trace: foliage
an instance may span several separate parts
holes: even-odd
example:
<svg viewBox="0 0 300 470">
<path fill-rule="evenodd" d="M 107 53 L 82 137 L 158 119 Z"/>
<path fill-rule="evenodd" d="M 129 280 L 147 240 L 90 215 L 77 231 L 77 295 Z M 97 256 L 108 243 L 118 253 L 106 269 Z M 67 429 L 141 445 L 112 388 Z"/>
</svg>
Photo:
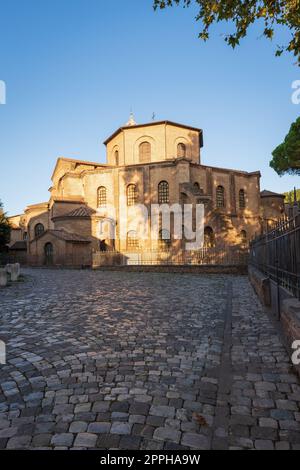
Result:
<svg viewBox="0 0 300 470">
<path fill-rule="evenodd" d="M 273 158 L 270 163 L 270 165 L 279 175 L 288 174 L 300 175 L 300 117 L 291 125 L 289 132 L 282 143 L 272 152 Z"/>
<path fill-rule="evenodd" d="M 5 246 L 9 243 L 10 239 L 11 228 L 9 222 L 5 213 L 4 214 L 3 205 L 0 199 L 0 252 L 4 250 Z"/>
<path fill-rule="evenodd" d="M 286 27 L 290 30 L 291 34 L 290 42 L 283 46 L 278 46 L 276 53 L 277 56 L 281 55 L 285 50 L 292 53 L 297 59 L 297 63 L 300 67 L 300 16 L 299 12 L 300 4 L 300 0 L 154 0 L 154 9 L 170 7 L 181 4 L 186 8 L 193 4 L 198 5 L 199 10 L 196 17 L 196 21 L 201 21 L 203 26 L 198 37 L 205 41 L 209 38 L 210 28 L 213 24 L 223 21 L 233 23 L 234 27 L 234 31 L 230 34 L 225 35 L 225 41 L 234 48 L 240 44 L 240 40 L 246 36 L 249 28 L 252 24 L 258 21 L 262 21 L 262 35 L 269 39 L 273 39 L 276 26 Z"/>
<path fill-rule="evenodd" d="M 294 190 L 293 190 L 283 193 L 285 196 L 285 202 L 291 204 L 295 203 L 294 202 Z M 300 188 L 298 189 L 296 189 L 296 198 L 299 204 L 300 202 Z"/>
</svg>

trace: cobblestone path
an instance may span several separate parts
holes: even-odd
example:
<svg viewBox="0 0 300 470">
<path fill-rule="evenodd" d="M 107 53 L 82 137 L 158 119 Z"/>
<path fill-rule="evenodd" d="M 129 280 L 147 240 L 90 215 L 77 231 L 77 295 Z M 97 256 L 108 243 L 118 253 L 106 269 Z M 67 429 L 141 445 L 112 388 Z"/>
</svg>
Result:
<svg viewBox="0 0 300 470">
<path fill-rule="evenodd" d="M 24 271 L 25 280 L 0 291 L 0 339 L 7 344 L 7 364 L 0 366 L 0 448 L 17 449 L 23 448 L 62 449 L 78 448 L 119 449 L 290 449 L 300 449 L 300 386 L 297 377 L 291 372 L 290 361 L 277 332 L 259 303 L 246 277 L 78 271 L 29 269 Z"/>
</svg>

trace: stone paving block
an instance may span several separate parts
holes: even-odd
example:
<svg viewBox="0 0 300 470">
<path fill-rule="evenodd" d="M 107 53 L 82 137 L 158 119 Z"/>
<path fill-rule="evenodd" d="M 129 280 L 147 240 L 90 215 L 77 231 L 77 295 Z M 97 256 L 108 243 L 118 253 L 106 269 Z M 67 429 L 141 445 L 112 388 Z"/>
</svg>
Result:
<svg viewBox="0 0 300 470">
<path fill-rule="evenodd" d="M 54 446 L 58 446 L 71 447 L 73 442 L 74 437 L 72 433 L 62 433 L 60 434 L 56 434 L 52 437 L 51 442 L 52 445 Z"/>
<path fill-rule="evenodd" d="M 8 427 L 10 428 L 5 428 L 1 430 L 0 431 L 0 439 L 3 438 L 10 438 L 16 435 L 17 434 L 18 428 L 16 427 Z"/>
<path fill-rule="evenodd" d="M 255 440 L 255 449 L 260 450 L 272 450 L 274 449 L 274 445 L 272 441 L 270 440 Z"/>
<path fill-rule="evenodd" d="M 6 448 L 11 450 L 13 449 L 17 450 L 20 449 L 24 449 L 28 448 L 32 438 L 30 435 L 22 435 L 24 436 L 11 437 L 8 441 Z"/>
<path fill-rule="evenodd" d="M 128 413 L 118 412 L 112 412 L 111 415 L 111 419 L 117 421 L 128 421 L 129 415 Z"/>
<path fill-rule="evenodd" d="M 91 408 L 91 404 L 89 403 L 80 403 L 75 406 L 74 413 L 76 414 L 80 413 L 89 412 Z"/>
<path fill-rule="evenodd" d="M 52 437 L 52 434 L 37 434 L 39 435 L 35 435 L 32 439 L 32 446 L 40 448 L 41 447 L 46 447 L 50 446 L 51 441 Z"/>
<path fill-rule="evenodd" d="M 249 428 L 248 426 L 238 425 L 231 425 L 230 430 L 230 434 L 240 437 L 248 438 L 250 433 Z"/>
<path fill-rule="evenodd" d="M 296 402 L 291 401 L 287 400 L 276 400 L 276 405 L 278 409 L 288 410 L 293 411 L 298 411 L 299 407 L 297 406 Z"/>
<path fill-rule="evenodd" d="M 140 449 L 141 443 L 141 438 L 137 436 L 122 436 L 118 445 L 119 450 L 120 449 L 131 450 L 136 450 Z"/>
<path fill-rule="evenodd" d="M 133 425 L 125 422 L 113 422 L 111 428 L 110 432 L 111 434 L 128 435 L 130 434 L 132 426 Z"/>
<path fill-rule="evenodd" d="M 293 420 L 294 418 L 293 413 L 290 411 L 286 410 L 274 409 L 276 410 L 271 410 L 270 414 L 272 418 L 276 419 L 277 420 Z"/>
<path fill-rule="evenodd" d="M 283 420 L 279 422 L 280 428 L 281 429 L 285 430 L 289 430 L 300 431 L 300 423 L 296 421 L 292 420 Z"/>
<path fill-rule="evenodd" d="M 142 415 L 134 414 L 130 415 L 129 416 L 129 423 L 132 424 L 144 424 L 146 420 L 146 417 Z"/>
<path fill-rule="evenodd" d="M 259 418 L 259 426 L 263 428 L 272 428 L 277 429 L 278 427 L 278 421 L 274 419 L 270 418 Z"/>
<path fill-rule="evenodd" d="M 86 431 L 89 424 L 83 421 L 74 421 L 70 424 L 69 431 L 71 433 L 82 433 Z"/>
<path fill-rule="evenodd" d="M 119 445 L 121 437 L 120 435 L 104 434 L 103 435 L 99 435 L 97 440 L 96 447 L 100 449 L 106 450 L 114 448 L 115 449 L 119 448 Z"/>
<path fill-rule="evenodd" d="M 190 448 L 200 450 L 206 450 L 210 448 L 209 440 L 207 437 L 199 434 L 193 433 L 183 433 L 182 435 L 181 444 Z"/>
<path fill-rule="evenodd" d="M 175 408 L 163 405 L 159 406 L 152 405 L 149 412 L 150 414 L 151 415 L 168 418 L 173 418 L 175 415 Z"/>
<path fill-rule="evenodd" d="M 97 441 L 98 437 L 97 434 L 89 433 L 78 433 L 76 437 L 74 443 L 74 447 L 89 448 L 95 448 L 96 446 Z"/>
<path fill-rule="evenodd" d="M 102 402 L 95 402 L 92 407 L 92 412 L 104 412 L 108 411 L 110 407 L 110 403 L 101 401 Z"/>
<path fill-rule="evenodd" d="M 97 422 L 93 423 L 90 423 L 88 427 L 88 431 L 89 433 L 102 434 L 109 433 L 111 427 L 111 423 L 107 422 Z"/>
<path fill-rule="evenodd" d="M 290 446 L 289 442 L 283 441 L 279 442 L 276 442 L 275 447 L 276 450 L 290 450 Z"/>
<path fill-rule="evenodd" d="M 264 427 L 252 427 L 251 430 L 251 437 L 255 438 L 253 439 L 272 440 L 276 440 L 278 435 L 276 429 Z"/>
<path fill-rule="evenodd" d="M 181 436 L 181 432 L 176 430 L 176 429 L 165 427 L 156 428 L 153 434 L 153 438 L 158 440 L 176 442 L 174 443 L 179 443 Z"/>
<path fill-rule="evenodd" d="M 156 428 L 152 426 L 148 425 L 143 425 L 145 426 L 141 426 L 140 431 L 136 433 L 139 434 L 143 437 L 148 438 L 152 438 L 155 430 Z"/>
<path fill-rule="evenodd" d="M 131 404 L 129 409 L 129 413 L 132 414 L 134 414 L 147 415 L 149 411 L 150 407 L 151 406 L 145 403 L 140 403 L 134 402 L 136 403 Z"/>
<path fill-rule="evenodd" d="M 233 445 L 237 445 L 239 447 L 243 449 L 252 449 L 254 448 L 254 444 L 253 440 L 248 438 L 242 437 L 237 437 L 231 440 L 231 441 Z"/>
</svg>

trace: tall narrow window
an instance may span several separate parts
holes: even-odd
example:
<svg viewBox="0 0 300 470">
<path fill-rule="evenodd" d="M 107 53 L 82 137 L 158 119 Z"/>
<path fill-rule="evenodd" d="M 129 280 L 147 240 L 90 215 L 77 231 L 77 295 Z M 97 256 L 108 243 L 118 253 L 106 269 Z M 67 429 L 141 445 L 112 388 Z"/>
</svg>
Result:
<svg viewBox="0 0 300 470">
<path fill-rule="evenodd" d="M 242 188 L 239 192 L 239 207 L 240 209 L 244 209 L 246 205 L 245 196 L 245 190 L 243 189 Z"/>
<path fill-rule="evenodd" d="M 105 187 L 103 186 L 102 186 L 98 188 L 97 197 L 97 204 L 98 208 L 105 208 L 107 204 L 107 191 Z"/>
<path fill-rule="evenodd" d="M 216 203 L 218 208 L 224 208 L 225 206 L 225 194 L 224 187 L 222 186 L 218 186 L 216 190 Z"/>
<path fill-rule="evenodd" d="M 35 237 L 37 237 L 41 235 L 44 231 L 44 225 L 40 223 L 39 223 L 35 225 L 34 231 Z"/>
<path fill-rule="evenodd" d="M 182 143 L 179 143 L 177 147 L 177 156 L 178 158 L 182 158 L 186 157 L 186 145 Z"/>
<path fill-rule="evenodd" d="M 137 204 L 137 192 L 136 185 L 132 184 L 129 184 L 127 188 L 127 206 L 133 206 Z"/>
<path fill-rule="evenodd" d="M 151 144 L 148 142 L 144 142 L 140 144 L 139 149 L 139 162 L 144 163 L 150 162 L 151 160 Z"/>
<path fill-rule="evenodd" d="M 207 248 L 211 248 L 215 246 L 215 238 L 213 230 L 211 227 L 205 227 L 204 232 L 204 247 Z"/>
<path fill-rule="evenodd" d="M 119 151 L 116 150 L 114 154 L 115 164 L 117 166 L 119 166 Z"/>
<path fill-rule="evenodd" d="M 247 232 L 244 230 L 243 230 L 240 232 L 240 236 L 242 245 L 247 245 Z"/>
<path fill-rule="evenodd" d="M 158 203 L 161 204 L 165 204 L 169 203 L 169 185 L 167 181 L 161 181 L 158 186 Z"/>
<path fill-rule="evenodd" d="M 127 249 L 130 250 L 135 250 L 139 249 L 139 240 L 138 240 L 136 231 L 132 230 L 127 233 Z"/>
</svg>

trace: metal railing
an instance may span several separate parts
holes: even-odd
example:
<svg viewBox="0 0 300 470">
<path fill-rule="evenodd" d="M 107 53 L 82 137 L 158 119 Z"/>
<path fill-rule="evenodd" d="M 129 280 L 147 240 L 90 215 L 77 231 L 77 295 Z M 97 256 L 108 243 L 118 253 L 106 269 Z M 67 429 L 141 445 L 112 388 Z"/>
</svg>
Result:
<svg viewBox="0 0 300 470">
<path fill-rule="evenodd" d="M 276 225 L 276 227 L 252 241 L 250 245 L 250 249 L 249 264 L 255 267 L 266 274 L 271 279 L 279 285 L 287 289 L 296 297 L 300 299 L 300 214 L 290 219 L 286 219 Z"/>
<path fill-rule="evenodd" d="M 7 264 L 13 264 L 18 262 L 24 264 L 25 264 L 26 258 L 15 254 L 7 253 L 0 253 L 0 268 L 2 265 L 2 267 L 6 265 Z"/>
<path fill-rule="evenodd" d="M 205 248 L 194 251 L 187 251 L 163 250 L 133 250 L 120 253 L 111 251 L 93 253 L 93 266 L 116 265 L 228 265 L 247 265 L 249 249 L 238 246 L 231 246 L 222 248 Z"/>
</svg>

